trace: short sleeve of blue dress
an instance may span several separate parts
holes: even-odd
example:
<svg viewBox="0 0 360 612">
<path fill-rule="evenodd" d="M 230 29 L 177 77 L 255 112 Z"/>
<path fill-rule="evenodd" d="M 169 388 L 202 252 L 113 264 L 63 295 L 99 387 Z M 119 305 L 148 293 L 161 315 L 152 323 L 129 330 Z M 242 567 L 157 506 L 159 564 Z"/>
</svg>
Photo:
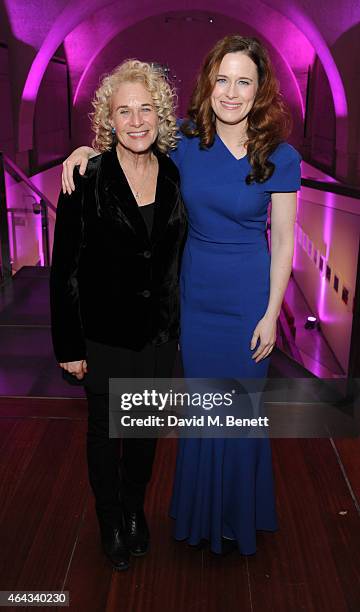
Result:
<svg viewBox="0 0 360 612">
<path fill-rule="evenodd" d="M 270 157 L 270 159 L 275 165 L 275 169 L 273 175 L 263 184 L 268 193 L 285 192 L 294 192 L 300 189 L 301 183 L 301 168 L 300 164 L 301 160 L 301 156 L 294 147 L 287 143 L 281 143 Z"/>
</svg>

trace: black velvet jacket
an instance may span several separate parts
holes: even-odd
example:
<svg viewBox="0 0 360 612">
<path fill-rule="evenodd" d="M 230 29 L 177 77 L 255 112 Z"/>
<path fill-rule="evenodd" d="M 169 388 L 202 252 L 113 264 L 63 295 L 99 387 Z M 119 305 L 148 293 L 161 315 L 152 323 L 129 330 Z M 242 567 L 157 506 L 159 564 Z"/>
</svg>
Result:
<svg viewBox="0 0 360 612">
<path fill-rule="evenodd" d="M 80 360 L 86 357 L 85 338 L 109 345 L 141 350 L 148 343 L 161 344 L 178 337 L 179 327 L 179 278 L 180 260 L 186 232 L 186 216 L 179 188 L 179 173 L 171 159 L 155 150 L 159 165 L 153 228 L 149 238 L 145 223 L 113 149 L 89 160 L 86 174 L 82 178 L 77 171 L 75 177 L 76 190 L 70 195 L 59 194 L 50 280 L 52 331 L 55 354 L 59 363 Z"/>
</svg>

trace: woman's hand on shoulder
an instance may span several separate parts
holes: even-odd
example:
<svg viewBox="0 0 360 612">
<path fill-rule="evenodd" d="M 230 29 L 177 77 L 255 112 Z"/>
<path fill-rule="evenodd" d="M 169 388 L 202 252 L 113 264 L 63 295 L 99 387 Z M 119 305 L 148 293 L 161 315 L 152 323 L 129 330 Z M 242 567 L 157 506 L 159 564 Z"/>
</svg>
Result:
<svg viewBox="0 0 360 612">
<path fill-rule="evenodd" d="M 60 367 L 67 371 L 69 373 L 73 375 L 79 380 L 81 380 L 87 372 L 87 364 L 85 360 L 79 360 L 81 361 L 77 361 L 69 362 L 59 363 Z"/>
<path fill-rule="evenodd" d="M 89 159 L 98 154 L 92 147 L 82 146 L 73 151 L 69 157 L 63 162 L 62 181 L 62 190 L 64 194 L 68 192 L 69 196 L 75 190 L 75 186 L 73 176 L 75 166 L 80 166 L 79 172 L 82 176 L 85 173 Z"/>
</svg>

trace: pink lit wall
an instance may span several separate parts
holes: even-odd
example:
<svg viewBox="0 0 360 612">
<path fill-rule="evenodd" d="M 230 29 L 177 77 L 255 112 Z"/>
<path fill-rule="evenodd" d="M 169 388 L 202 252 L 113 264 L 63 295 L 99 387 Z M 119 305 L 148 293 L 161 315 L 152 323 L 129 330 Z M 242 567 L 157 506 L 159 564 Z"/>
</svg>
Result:
<svg viewBox="0 0 360 612">
<path fill-rule="evenodd" d="M 360 120 L 358 111 L 360 91 L 356 60 L 360 52 L 359 22 L 360 18 L 360 4 L 352 0 L 311 2 L 307 0 L 243 0 L 240 4 L 231 0 L 192 0 L 190 9 L 186 0 L 139 0 L 51 0 L 46 3 L 35 0 L 5 0 L 0 6 L 0 42 L 8 43 L 11 78 L 11 94 L 17 147 L 16 158 L 26 166 L 26 157 L 34 147 L 34 113 L 40 86 L 50 60 L 64 43 L 71 81 L 72 97 L 81 104 L 82 86 L 90 79 L 94 60 L 99 66 L 98 57 L 116 38 L 119 42 L 124 32 L 150 19 L 159 19 L 171 10 L 178 29 L 184 34 L 177 50 L 179 56 L 188 54 L 195 59 L 199 51 L 209 39 L 206 22 L 198 18 L 200 14 L 214 17 L 213 32 L 223 35 L 222 25 L 227 18 L 227 32 L 236 30 L 240 24 L 266 41 L 282 66 L 278 71 L 288 98 L 293 85 L 298 95 L 300 108 L 304 103 L 307 70 L 317 56 L 326 75 L 327 87 L 331 94 L 335 123 L 335 134 L 330 136 L 329 146 L 335 158 L 335 173 L 338 178 L 354 183 L 359 182 L 360 156 L 358 143 Z M 306 151 L 317 150 L 322 157 L 330 156 L 324 145 L 327 126 L 323 125 Z M 159 45 L 160 32 L 155 29 L 146 39 L 150 49 Z M 194 22 L 186 32 L 179 19 L 185 15 Z M 184 93 L 187 86 L 185 82 L 188 75 L 183 75 Z M 142 39 L 136 39 L 137 47 L 141 48 Z"/>
<path fill-rule="evenodd" d="M 97 86 L 101 75 L 110 71 L 125 58 L 137 57 L 146 61 L 155 61 L 168 66 L 179 96 L 178 116 L 184 116 L 197 73 L 207 52 L 221 37 L 230 32 L 238 32 L 250 36 L 259 35 L 250 26 L 219 15 L 214 18 L 214 23 L 210 23 L 207 15 L 195 12 L 192 20 L 188 21 L 172 14 L 150 18 L 124 31 L 112 40 L 96 57 L 86 75 L 78 85 L 75 95 L 76 100 L 72 118 L 73 132 L 73 144 L 89 143 L 91 137 L 89 127 L 88 114 L 91 110 L 90 101 Z M 269 48 L 284 95 L 291 109 L 294 120 L 293 141 L 298 147 L 302 145 L 302 98 L 294 76 L 286 62 L 268 41 L 264 41 Z"/>
<path fill-rule="evenodd" d="M 58 59 L 53 59 L 49 64 L 42 80 L 37 99 L 35 112 L 34 129 L 34 149 L 35 165 L 40 167 L 53 161 L 58 160 L 65 156 L 70 147 L 70 113 L 68 95 L 67 69 L 66 60 Z"/>
<path fill-rule="evenodd" d="M 39 188 L 39 189 L 56 208 L 61 187 L 61 177 L 62 165 L 57 165 L 35 175 L 31 175 L 31 180 L 34 185 Z M 50 249 L 50 253 L 52 253 L 54 233 L 55 223 L 56 217 L 54 212 L 48 208 L 49 233 Z"/>
<path fill-rule="evenodd" d="M 0 149 L 11 157 L 15 157 L 16 143 L 13 119 L 13 115 L 10 80 L 8 56 L 8 49 L 4 47 L 0 47 L 0 91 L 1 107 L 0 120 Z"/>
<path fill-rule="evenodd" d="M 56 165 L 46 170 L 31 176 L 31 180 L 34 185 L 48 198 L 53 205 L 56 207 L 61 187 L 61 179 L 62 165 Z"/>
<path fill-rule="evenodd" d="M 360 185 L 360 114 L 359 110 L 360 106 L 360 89 L 359 66 L 358 59 L 360 55 L 360 3 L 356 2 L 354 8 L 357 15 L 352 24 L 349 28 L 343 31 L 341 35 L 337 38 L 332 47 L 332 52 L 341 72 L 343 80 L 346 86 L 348 107 L 348 116 L 349 134 L 347 150 L 345 152 L 338 149 L 337 154 L 337 166 L 341 172 L 342 176 L 348 177 L 348 181 L 353 184 Z"/>
<path fill-rule="evenodd" d="M 312 67 L 309 85 L 309 96 L 307 117 L 306 144 L 309 149 L 310 159 L 328 169 L 330 172 L 334 170 L 336 153 L 334 145 L 336 141 L 336 121 L 334 105 L 327 77 L 321 64 L 317 59 Z"/>
<path fill-rule="evenodd" d="M 148 18 L 158 16 L 171 9 L 175 14 L 185 10 L 190 17 L 196 11 L 223 15 L 234 22 L 243 22 L 272 44 L 291 68 L 301 91 L 303 86 L 302 69 L 308 62 L 306 58 L 309 46 L 318 55 L 326 73 L 332 94 L 336 114 L 337 163 L 342 164 L 341 172 L 345 172 L 349 154 L 347 150 L 349 135 L 347 95 L 351 88 L 348 83 L 344 83 L 337 64 L 338 58 L 332 50 L 338 40 L 358 22 L 360 11 L 359 5 L 349 0 L 339 3 L 334 0 L 327 1 L 325 10 L 322 2 L 312 3 L 301 0 L 273 0 L 266 2 L 259 0 L 242 0 L 241 6 L 231 0 L 214 0 L 209 8 L 209 0 L 193 0 L 190 10 L 187 0 L 173 0 L 170 7 L 166 0 L 126 0 L 120 1 L 90 0 L 86 3 L 81 0 L 53 0 L 45 4 L 36 0 L 5 0 L 5 29 L 11 39 L 12 66 L 16 67 L 14 86 L 16 116 L 19 120 L 18 146 L 20 152 L 31 149 L 33 144 L 33 125 L 35 102 L 40 84 L 48 63 L 64 40 L 81 27 L 86 34 L 85 38 L 77 38 L 77 42 L 68 45 L 67 52 L 74 92 L 89 62 L 107 44 L 122 31 Z M 76 53 L 70 53 L 76 47 Z"/>
<path fill-rule="evenodd" d="M 39 200 L 26 185 L 15 181 L 8 173 L 5 173 L 5 181 L 8 212 L 8 224 L 9 230 L 10 252 L 12 263 L 12 269 L 14 273 L 22 267 L 26 265 L 38 265 L 39 262 L 43 263 L 42 258 L 42 241 L 41 218 L 40 214 L 34 214 L 33 207 Z"/>
<path fill-rule="evenodd" d="M 294 277 L 311 309 L 310 314 L 314 314 L 319 318 L 323 334 L 346 373 L 348 366 L 353 313 L 352 312 L 356 278 L 360 231 L 360 209 L 358 200 L 347 197 L 303 187 L 300 194 L 298 211 L 296 249 L 294 261 Z M 323 260 L 323 271 L 320 270 L 320 256 Z M 335 276 L 338 280 L 337 291 Z M 347 297 L 347 304 L 342 298 Z"/>
</svg>

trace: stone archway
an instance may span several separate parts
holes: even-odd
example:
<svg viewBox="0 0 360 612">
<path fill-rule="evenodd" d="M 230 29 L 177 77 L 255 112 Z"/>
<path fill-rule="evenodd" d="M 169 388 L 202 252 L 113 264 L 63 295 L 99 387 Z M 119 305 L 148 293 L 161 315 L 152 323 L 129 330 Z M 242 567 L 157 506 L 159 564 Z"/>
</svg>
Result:
<svg viewBox="0 0 360 612">
<path fill-rule="evenodd" d="M 97 11 L 112 6 L 116 6 L 117 18 L 121 30 L 142 19 L 168 11 L 168 3 L 164 0 L 158 0 L 154 2 L 147 0 L 138 3 L 128 0 L 121 4 L 102 0 L 88 0 L 85 6 L 82 0 L 75 0 L 67 6 L 52 27 L 37 54 L 30 69 L 23 89 L 19 115 L 19 129 L 18 146 L 20 151 L 31 149 L 33 144 L 33 125 L 35 102 L 38 91 L 43 75 L 52 56 L 68 34 L 79 24 Z M 328 77 L 333 97 L 335 110 L 337 118 L 337 149 L 346 150 L 348 137 L 347 114 L 347 104 L 345 92 L 341 77 L 330 51 L 317 28 L 302 10 L 293 6 L 288 9 L 283 9 L 281 13 L 257 0 L 244 0 L 241 7 L 242 15 L 247 11 L 251 14 L 256 15 L 256 6 L 260 15 L 266 14 L 268 20 L 269 14 L 285 16 L 310 42 L 321 61 Z M 213 10 L 217 9 L 223 14 L 236 19 L 239 15 L 239 9 L 229 0 L 216 0 Z M 207 0 L 194 0 L 191 8 L 209 12 Z M 185 0 L 174 0 L 171 10 L 187 10 Z"/>
</svg>

